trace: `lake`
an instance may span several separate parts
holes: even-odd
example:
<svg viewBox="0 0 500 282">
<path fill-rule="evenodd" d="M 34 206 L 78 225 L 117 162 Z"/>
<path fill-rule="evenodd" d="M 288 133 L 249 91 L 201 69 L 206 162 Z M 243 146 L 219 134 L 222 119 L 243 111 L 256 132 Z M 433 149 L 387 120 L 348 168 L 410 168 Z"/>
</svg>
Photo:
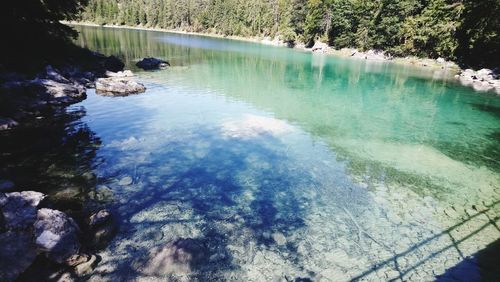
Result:
<svg viewBox="0 0 500 282">
<path fill-rule="evenodd" d="M 477 93 L 456 83 L 447 71 L 336 57 L 247 42 L 171 33 L 94 27 L 76 27 L 80 34 L 76 43 L 102 53 L 119 56 L 147 87 L 146 93 L 124 97 L 103 97 L 89 89 L 87 100 L 69 107 L 61 124 L 37 134 L 59 136 L 48 142 L 53 152 L 37 157 L 24 153 L 21 167 L 43 167 L 39 183 L 62 207 L 97 202 L 110 208 L 119 220 L 119 231 L 109 246 L 98 252 L 101 259 L 89 281 L 116 280 L 195 280 L 290 281 L 409 280 L 458 279 L 473 281 L 493 275 L 483 270 L 488 264 L 488 256 L 481 254 L 498 243 L 500 204 L 500 98 L 492 94 Z M 164 70 L 147 72 L 135 68 L 136 61 L 149 56 L 169 60 L 171 67 Z M 67 195 L 80 200 L 77 204 L 67 200 Z"/>
</svg>

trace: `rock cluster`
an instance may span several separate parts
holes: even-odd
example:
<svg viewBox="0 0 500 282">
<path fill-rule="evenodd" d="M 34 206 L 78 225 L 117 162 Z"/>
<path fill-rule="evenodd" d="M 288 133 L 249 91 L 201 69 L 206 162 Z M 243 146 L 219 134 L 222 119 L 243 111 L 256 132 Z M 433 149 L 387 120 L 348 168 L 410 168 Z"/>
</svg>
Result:
<svg viewBox="0 0 500 282">
<path fill-rule="evenodd" d="M 489 69 L 483 69 L 476 71 L 471 69 L 467 69 L 455 76 L 462 84 L 466 86 L 470 86 L 474 88 L 474 90 L 482 92 L 493 91 L 500 95 L 500 76 L 493 71 Z"/>
<path fill-rule="evenodd" d="M 50 65 L 46 66 L 44 70 L 33 77 L 29 77 L 14 73 L 0 73 L 0 95 L 2 99 L 2 113 L 0 113 L 0 131 L 11 129 L 25 122 L 39 117 L 41 113 L 52 112 L 60 110 L 66 106 L 81 101 L 86 98 L 86 89 L 97 87 L 101 93 L 111 93 L 113 96 L 144 92 L 145 89 L 143 85 L 132 80 L 133 75 L 132 71 L 122 71 L 124 66 L 120 59 L 113 56 L 108 57 L 98 53 L 91 53 L 84 62 L 77 63 L 73 65 L 64 65 L 57 68 Z M 162 67 L 166 62 L 161 61 L 157 66 Z M 100 77 L 108 77 L 103 79 L 97 79 Z"/>
<path fill-rule="evenodd" d="M 150 57 L 147 58 L 145 58 L 140 61 L 136 63 L 136 66 L 145 70 L 153 70 L 165 68 L 171 65 L 166 61 L 161 59 Z"/>
<path fill-rule="evenodd" d="M 49 260 L 58 264 L 74 267 L 74 273 L 78 276 L 82 276 L 91 272 L 96 263 L 96 257 L 92 255 L 81 254 L 82 245 L 79 239 L 82 235 L 79 227 L 73 219 L 61 211 L 45 208 L 40 208 L 40 204 L 46 196 L 42 193 L 31 191 L 22 192 L 0 193 L 0 281 L 13 281 L 32 264 L 38 254 L 45 256 Z M 87 222 L 89 229 L 93 232 L 91 236 L 101 243 L 109 239 L 115 227 L 109 227 L 112 221 L 110 212 L 106 210 L 100 210 L 90 216 Z M 96 236 L 102 232 L 107 236 Z"/>
</svg>

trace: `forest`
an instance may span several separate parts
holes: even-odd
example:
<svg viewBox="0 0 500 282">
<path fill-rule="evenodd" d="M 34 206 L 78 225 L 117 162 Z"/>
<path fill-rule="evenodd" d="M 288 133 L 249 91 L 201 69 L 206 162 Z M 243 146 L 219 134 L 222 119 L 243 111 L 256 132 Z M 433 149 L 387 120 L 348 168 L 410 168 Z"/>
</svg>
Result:
<svg viewBox="0 0 500 282">
<path fill-rule="evenodd" d="M 413 56 L 435 58 L 441 57 L 459 62 L 463 65 L 477 67 L 497 67 L 500 63 L 500 16 L 500 0 L 312 0 L 136 0 L 91 0 L 79 16 L 79 20 L 101 24 L 110 24 L 139 26 L 248 37 L 267 37 L 276 38 L 291 43 L 301 42 L 310 46 L 318 39 L 337 49 L 348 47 L 362 50 L 375 49 L 385 51 L 394 56 Z"/>
</svg>

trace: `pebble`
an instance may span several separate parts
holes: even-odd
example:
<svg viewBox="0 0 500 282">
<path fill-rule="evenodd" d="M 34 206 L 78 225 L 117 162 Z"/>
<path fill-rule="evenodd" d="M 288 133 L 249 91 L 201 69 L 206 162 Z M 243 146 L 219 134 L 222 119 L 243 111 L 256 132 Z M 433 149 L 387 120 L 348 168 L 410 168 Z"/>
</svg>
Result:
<svg viewBox="0 0 500 282">
<path fill-rule="evenodd" d="M 126 186 L 132 184 L 133 181 L 131 177 L 130 176 L 126 176 L 122 178 L 121 178 L 119 182 L 117 183 L 122 186 Z"/>
<path fill-rule="evenodd" d="M 281 246 L 286 244 L 287 242 L 287 240 L 285 236 L 280 232 L 275 232 L 277 233 L 273 233 L 272 236 L 273 240 L 277 243 L 277 245 Z"/>
<path fill-rule="evenodd" d="M 97 259 L 95 255 L 91 255 L 90 259 L 88 261 L 78 265 L 75 268 L 75 274 L 80 277 L 85 276 L 91 273 L 93 270 Z"/>
</svg>

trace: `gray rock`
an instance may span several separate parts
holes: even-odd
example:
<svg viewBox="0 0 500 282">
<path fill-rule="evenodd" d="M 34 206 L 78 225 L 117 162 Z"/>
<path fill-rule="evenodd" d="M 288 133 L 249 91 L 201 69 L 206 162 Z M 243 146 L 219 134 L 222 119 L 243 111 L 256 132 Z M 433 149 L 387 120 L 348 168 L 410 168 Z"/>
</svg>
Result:
<svg viewBox="0 0 500 282">
<path fill-rule="evenodd" d="M 0 281 L 13 281 L 32 264 L 36 256 L 36 250 L 32 241 L 31 232 L 5 232 L 0 234 Z"/>
<path fill-rule="evenodd" d="M 75 255 L 79 253 L 80 245 L 78 238 L 79 229 L 75 222 L 72 219 L 62 212 L 55 210 L 45 208 L 38 210 L 37 219 L 34 225 L 36 242 L 39 251 L 45 253 L 46 257 L 55 262 L 60 263 L 66 263 Z"/>
<path fill-rule="evenodd" d="M 132 94 L 142 93 L 146 90 L 145 86 L 142 84 L 129 79 L 118 77 L 112 77 L 108 78 L 100 78 L 96 81 L 95 85 L 97 93 L 108 96 L 122 96 Z"/>
<path fill-rule="evenodd" d="M 37 219 L 37 207 L 41 200 L 45 198 L 45 195 L 41 193 L 32 191 L 25 191 L 21 192 L 15 192 L 4 194 L 0 192 L 0 207 L 3 217 L 5 230 L 29 230 Z"/>
<path fill-rule="evenodd" d="M 77 83 L 64 83 L 58 82 L 54 80 L 37 78 L 29 82 L 31 85 L 40 89 L 45 93 L 49 95 L 54 98 L 63 98 L 65 97 L 82 99 L 85 98 L 86 90 L 84 86 Z"/>
<path fill-rule="evenodd" d="M 12 129 L 14 127 L 18 125 L 18 123 L 14 120 L 10 118 L 0 118 L 0 131 Z"/>
<path fill-rule="evenodd" d="M 99 210 L 98 212 L 92 214 L 89 218 L 89 223 L 88 223 L 90 227 L 95 227 L 103 224 L 111 220 L 111 214 L 108 210 L 104 209 L 103 210 Z"/>
<path fill-rule="evenodd" d="M 15 186 L 13 182 L 9 180 L 0 180 L 0 192 L 7 192 L 13 189 L 14 189 Z"/>
<path fill-rule="evenodd" d="M 97 263 L 97 258 L 95 255 L 91 255 L 88 261 L 82 263 L 77 265 L 74 270 L 75 274 L 80 277 L 82 277 L 90 274 L 93 270 Z"/>
<path fill-rule="evenodd" d="M 157 58 L 149 57 L 147 58 L 145 58 L 140 61 L 136 63 L 136 66 L 145 70 L 152 70 L 165 68 L 171 65 L 166 61 Z"/>
</svg>

